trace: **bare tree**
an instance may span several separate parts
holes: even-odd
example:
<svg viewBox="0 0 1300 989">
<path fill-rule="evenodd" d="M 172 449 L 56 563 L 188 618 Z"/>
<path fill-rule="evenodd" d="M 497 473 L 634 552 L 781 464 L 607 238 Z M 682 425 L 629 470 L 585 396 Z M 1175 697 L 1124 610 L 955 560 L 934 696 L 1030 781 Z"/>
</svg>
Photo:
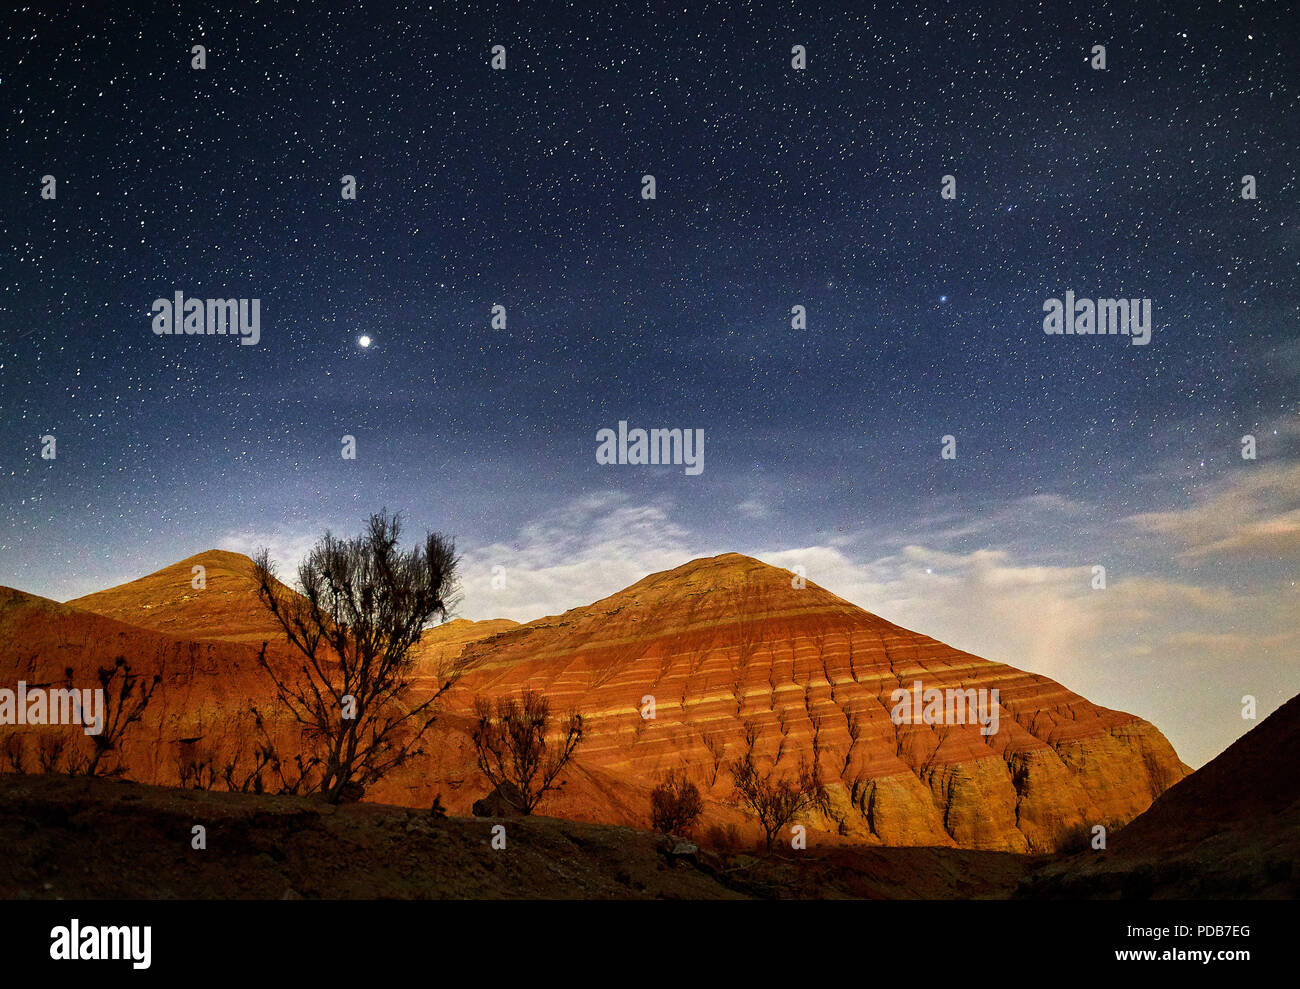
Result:
<svg viewBox="0 0 1300 989">
<path fill-rule="evenodd" d="M 237 712 L 226 719 L 224 738 L 234 738 L 234 744 L 219 746 L 226 755 L 220 766 L 220 778 L 229 792 L 295 794 L 316 789 L 321 759 L 319 754 L 296 752 L 287 773 L 272 735 L 272 726 L 291 717 L 277 707 L 268 718 L 256 705 Z"/>
<path fill-rule="evenodd" d="M 0 756 L 7 767 L 5 771 L 17 774 L 24 774 L 26 749 L 23 736 L 16 732 L 5 735 L 3 744 L 0 748 Z"/>
<path fill-rule="evenodd" d="M 828 806 L 828 797 L 815 769 L 802 762 L 795 778 L 774 778 L 772 771 L 760 773 L 756 766 L 752 753 L 747 753 L 731 765 L 736 796 L 756 814 L 763 829 L 768 853 L 772 852 L 776 836 L 780 830 L 807 810 L 823 809 Z"/>
<path fill-rule="evenodd" d="M 249 762 L 245 763 L 244 750 L 236 750 L 222 765 L 221 774 L 227 790 L 231 792 L 243 792 L 264 793 L 266 788 L 265 773 L 275 757 L 274 750 L 259 744 L 254 744 Z"/>
<path fill-rule="evenodd" d="M 531 814 L 544 794 L 555 787 L 555 781 L 567 765 L 583 736 L 583 718 L 577 711 L 570 711 L 563 729 L 563 740 L 553 747 L 547 739 L 550 716 L 549 701 L 539 693 L 526 689 L 520 699 L 505 697 L 496 699 L 495 714 L 492 703 L 486 698 L 476 697 L 474 705 L 477 721 L 471 732 L 479 768 L 499 795 L 523 814 Z"/>
<path fill-rule="evenodd" d="M 307 765 L 318 758 L 321 771 L 307 782 L 299 781 L 305 792 L 320 791 L 331 803 L 374 782 L 423 751 L 417 745 L 435 719 L 434 705 L 466 670 L 462 660 L 453 659 L 438 669 L 434 693 L 416 705 L 408 701 L 415 668 L 411 650 L 435 617 L 447 617 L 455 589 L 458 562 L 451 539 L 429 532 L 423 544 L 405 553 L 399 549 L 401 517 L 384 512 L 371 516 L 362 536 L 341 540 L 327 531 L 298 569 L 297 593 L 279 582 L 266 549 L 254 559 L 259 596 L 302 659 L 296 670 L 284 671 L 267 659 L 265 643 L 258 661 L 273 681 L 278 698 L 301 727 L 304 741 L 316 751 L 305 757 Z M 284 768 L 277 756 L 271 768 Z"/>
<path fill-rule="evenodd" d="M 113 666 L 99 668 L 97 676 L 103 695 L 100 730 L 91 736 L 92 750 L 89 757 L 70 759 L 67 772 L 71 775 L 105 776 L 119 776 L 126 770 L 122 763 L 122 742 L 132 726 L 139 723 L 161 680 L 161 675 L 155 674 L 150 678 L 143 674 L 133 673 L 130 665 L 123 656 L 118 656 Z M 115 755 L 111 768 L 103 761 L 111 752 Z M 67 674 L 70 682 L 73 670 L 67 669 Z"/>
<path fill-rule="evenodd" d="M 651 822 L 654 829 L 662 834 L 689 837 L 703 810 L 703 804 L 699 790 L 687 777 L 685 772 L 671 769 L 651 793 Z"/>
<path fill-rule="evenodd" d="M 68 736 L 63 733 L 47 733 L 40 734 L 37 746 L 37 757 L 38 765 L 42 774 L 51 774 L 57 771 L 60 762 L 67 744 Z"/>
</svg>

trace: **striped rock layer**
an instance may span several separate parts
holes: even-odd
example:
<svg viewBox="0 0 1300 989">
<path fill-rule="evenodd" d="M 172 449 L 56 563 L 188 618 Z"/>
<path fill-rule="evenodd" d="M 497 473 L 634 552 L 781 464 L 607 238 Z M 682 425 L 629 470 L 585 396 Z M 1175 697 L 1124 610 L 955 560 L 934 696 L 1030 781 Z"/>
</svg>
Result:
<svg viewBox="0 0 1300 989">
<path fill-rule="evenodd" d="M 832 798 L 829 813 L 808 822 L 826 839 L 1014 851 L 1050 851 L 1092 824 L 1125 824 L 1188 772 L 1162 734 L 1141 718 L 1095 705 L 1050 679 L 985 660 L 890 623 L 788 572 L 729 553 L 652 575 L 601 601 L 531 623 L 454 621 L 429 631 L 417 648 L 416 700 L 436 682 L 435 667 L 459 652 L 474 668 L 445 698 L 445 712 L 425 742 L 426 753 L 369 791 L 368 799 L 426 807 L 436 793 L 452 813 L 464 813 L 487 791 L 468 736 L 473 699 L 540 690 L 558 715 L 574 708 L 583 714 L 588 731 L 561 789 L 544 800 L 539 813 L 619 824 L 648 825 L 649 791 L 668 770 L 684 769 L 706 797 L 705 823 L 735 824 L 752 834 L 752 819 L 735 801 L 728 765 L 751 747 L 763 769 L 793 777 L 801 762 L 815 765 Z M 270 685 L 254 659 L 263 639 L 281 664 L 293 661 L 251 589 L 251 561 L 237 554 L 212 552 L 189 558 L 148 577 L 62 605 L 13 590 L 0 595 L 0 675 L 7 681 L 52 682 L 71 666 L 83 681 L 120 655 L 163 678 L 158 698 L 127 751 L 128 775 L 147 782 L 172 783 L 185 747 L 207 746 L 220 754 L 248 734 L 239 712 L 270 701 Z M 892 693 L 918 681 L 927 689 L 998 690 L 998 732 L 985 735 L 978 724 L 894 723 Z M 193 588 L 193 566 L 206 567 L 206 587 Z"/>
<path fill-rule="evenodd" d="M 727 554 L 651 576 L 595 604 L 532 622 L 465 647 L 478 666 L 463 688 L 496 695 L 529 687 L 545 692 L 555 709 L 581 710 L 591 730 L 581 750 L 583 764 L 611 777 L 647 784 L 669 769 L 684 768 L 712 799 L 727 801 L 732 782 L 725 765 L 752 745 L 762 764 L 792 776 L 801 758 L 815 762 L 834 802 L 825 824 L 842 833 L 890 844 L 920 844 L 1017 851 L 1050 850 L 1082 825 L 1127 823 L 1188 771 L 1160 731 L 1136 716 L 1100 707 L 1045 677 L 979 658 L 879 618 L 809 582 L 800 589 L 790 573 L 737 554 Z M 891 693 L 918 682 L 928 689 L 999 690 L 998 732 L 985 735 L 978 724 L 893 723 Z"/>
</svg>

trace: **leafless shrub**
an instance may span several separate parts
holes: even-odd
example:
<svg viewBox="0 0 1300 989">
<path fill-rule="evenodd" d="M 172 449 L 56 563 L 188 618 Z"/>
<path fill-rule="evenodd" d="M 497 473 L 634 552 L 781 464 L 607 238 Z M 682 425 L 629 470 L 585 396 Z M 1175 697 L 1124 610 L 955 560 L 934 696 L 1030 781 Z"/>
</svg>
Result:
<svg viewBox="0 0 1300 989">
<path fill-rule="evenodd" d="M 827 794 L 815 770 L 805 762 L 801 762 L 797 775 L 792 778 L 775 778 L 771 770 L 761 774 L 757 768 L 752 754 L 748 753 L 732 764 L 736 796 L 755 813 L 764 832 L 767 850 L 770 855 L 779 831 L 809 809 L 825 809 L 828 805 Z"/>
<path fill-rule="evenodd" d="M 687 777 L 685 773 L 678 770 L 670 770 L 651 793 L 651 823 L 655 830 L 665 835 L 690 836 L 703 810 L 703 804 L 699 790 Z"/>
<path fill-rule="evenodd" d="M 235 792 L 269 793 L 294 795 L 321 791 L 324 758 L 317 747 L 297 750 L 287 757 L 282 756 L 277 742 L 275 726 L 285 721 L 291 721 L 293 716 L 276 707 L 266 713 L 254 705 L 246 714 L 252 719 L 250 746 L 236 750 L 223 766 L 222 777 L 228 790 Z"/>
<path fill-rule="evenodd" d="M 474 707 L 477 720 L 471 732 L 479 769 L 498 793 L 524 814 L 531 814 L 544 794 L 555 787 L 557 778 L 567 765 L 583 736 L 583 718 L 577 711 L 570 712 L 563 728 L 563 738 L 553 747 L 547 739 L 550 716 L 549 702 L 545 697 L 531 690 L 525 690 L 521 698 L 503 697 L 496 700 L 495 713 L 491 701 L 476 696 Z"/>
<path fill-rule="evenodd" d="M 68 736 L 62 732 L 42 732 L 37 747 L 37 763 L 42 774 L 49 774 L 58 771 L 64 751 L 67 747 Z"/>
<path fill-rule="evenodd" d="M 6 772 L 17 774 L 25 774 L 26 750 L 25 738 L 19 732 L 11 732 L 5 736 L 3 744 L 0 748 L 0 755 Z"/>
<path fill-rule="evenodd" d="M 738 828 L 733 822 L 726 825 L 715 824 L 709 827 L 706 833 L 705 841 L 708 846 L 720 852 L 732 852 L 741 846 L 741 836 Z"/>
</svg>

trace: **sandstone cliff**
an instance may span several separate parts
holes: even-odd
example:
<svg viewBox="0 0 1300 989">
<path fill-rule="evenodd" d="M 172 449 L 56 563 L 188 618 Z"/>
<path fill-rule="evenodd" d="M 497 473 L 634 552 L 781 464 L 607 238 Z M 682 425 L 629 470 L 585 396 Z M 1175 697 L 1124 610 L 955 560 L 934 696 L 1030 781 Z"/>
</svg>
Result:
<svg viewBox="0 0 1300 989">
<path fill-rule="evenodd" d="M 475 768 L 468 732 L 472 699 L 533 688 L 545 692 L 557 713 L 576 707 L 587 719 L 588 733 L 564 788 L 542 803 L 548 815 L 645 826 L 649 790 L 668 769 L 684 767 L 706 795 L 706 821 L 749 828 L 748 817 L 733 804 L 728 763 L 749 747 L 778 773 L 793 773 L 801 758 L 814 761 L 833 798 L 831 814 L 815 822 L 821 840 L 1024 852 L 1053 850 L 1082 826 L 1125 824 L 1188 772 L 1162 735 L 1139 717 L 1099 707 L 1049 679 L 976 657 L 890 623 L 814 585 L 796 587 L 789 572 L 729 553 L 652 575 L 599 602 L 532 622 L 451 622 L 427 632 L 417 652 L 416 697 L 434 686 L 437 664 L 462 651 L 474 668 L 448 696 L 445 712 L 425 746 L 430 754 L 374 788 L 369 798 L 422 807 L 440 793 L 449 811 L 465 813 L 488 790 Z M 146 782 L 174 783 L 182 746 L 198 744 L 221 750 L 246 740 L 237 715 L 251 703 L 268 706 L 271 685 L 255 663 L 256 646 L 269 639 L 273 662 L 293 660 L 253 593 L 250 561 L 236 554 L 213 552 L 192 557 L 146 578 L 63 605 L 7 589 L 0 598 L 0 676 L 55 679 L 70 665 L 83 680 L 118 655 L 164 678 L 159 698 L 128 754 L 129 774 Z M 999 690 L 998 732 L 984 735 L 978 724 L 893 723 L 891 693 L 918 681 L 928 689 Z M 191 568 L 205 565 L 207 588 L 192 588 Z"/>
<path fill-rule="evenodd" d="M 556 709 L 578 708 L 593 729 L 581 752 L 584 765 L 619 778 L 650 784 L 665 770 L 685 765 L 713 799 L 725 800 L 731 785 L 724 763 L 742 754 L 747 732 L 756 737 L 755 751 L 780 770 L 814 754 L 836 804 L 830 823 L 838 832 L 887 844 L 953 845 L 988 850 L 1047 851 L 1082 824 L 1127 822 L 1188 771 L 1154 726 L 1132 715 L 1100 707 L 1046 678 L 990 662 L 892 624 L 812 584 L 796 589 L 790 573 L 737 554 L 727 554 L 654 575 L 589 606 L 532 622 L 466 648 L 479 665 L 461 691 L 506 692 L 527 685 L 545 692 Z M 919 679 L 928 688 L 999 689 L 1001 715 L 998 733 L 983 736 L 978 725 L 893 724 L 890 693 Z M 641 717 L 647 696 L 654 698 L 655 718 Z"/>
</svg>

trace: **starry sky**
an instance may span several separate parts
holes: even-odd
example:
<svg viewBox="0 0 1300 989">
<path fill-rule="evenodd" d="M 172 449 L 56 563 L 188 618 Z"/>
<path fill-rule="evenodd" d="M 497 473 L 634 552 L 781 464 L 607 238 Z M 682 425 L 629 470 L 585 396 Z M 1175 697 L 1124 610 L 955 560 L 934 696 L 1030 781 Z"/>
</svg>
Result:
<svg viewBox="0 0 1300 989">
<path fill-rule="evenodd" d="M 1300 556 L 1300 213 L 1297 33 L 1283 5 L 1064 4 L 1022 4 L 713 4 L 394 5 L 381 14 L 363 5 L 42 5 L 5 11 L 0 39 L 0 173 L 5 176 L 0 265 L 0 582 L 61 600 L 134 578 L 207 548 L 270 548 L 289 564 L 327 527 L 349 533 L 381 505 L 454 536 L 464 556 L 463 617 L 530 619 L 588 602 L 694 556 L 737 550 L 789 567 L 878 614 L 980 654 L 1053 676 L 1098 702 L 1151 717 L 1195 766 L 1252 726 L 1239 715 L 1242 694 L 1258 696 L 1261 716 L 1300 689 L 1295 565 Z M 1044 335 L 1042 303 L 1068 290 L 1081 297 L 1151 298 L 1153 340 Z M 175 294 L 261 300 L 261 341 L 152 334 L 151 303 Z M 618 424 L 705 430 L 705 469 L 597 464 L 595 433 Z M 806 46 L 807 69 L 791 68 L 791 46 Z M 1255 175 L 1258 199 L 1240 198 L 1244 174 Z M 342 175 L 356 176 L 356 200 L 340 197 Z M 506 69 L 490 69 L 492 45 L 506 47 Z M 1242 460 L 1244 434 L 1256 436 L 1258 459 Z M 1106 45 L 1106 70 L 1088 64 L 1095 44 Z M 206 46 L 207 69 L 190 67 L 194 44 Z M 42 176 L 57 178 L 57 199 L 41 198 Z M 807 329 L 790 327 L 794 305 L 807 307 Z M 41 459 L 43 435 L 56 436 L 57 458 Z M 940 458 L 944 435 L 956 437 L 957 459 Z M 356 437 L 356 460 L 340 456 L 343 435 Z M 1095 565 L 1107 567 L 1107 589 L 1090 586 Z M 507 327 L 492 328 L 492 306 L 506 306 Z"/>
</svg>

